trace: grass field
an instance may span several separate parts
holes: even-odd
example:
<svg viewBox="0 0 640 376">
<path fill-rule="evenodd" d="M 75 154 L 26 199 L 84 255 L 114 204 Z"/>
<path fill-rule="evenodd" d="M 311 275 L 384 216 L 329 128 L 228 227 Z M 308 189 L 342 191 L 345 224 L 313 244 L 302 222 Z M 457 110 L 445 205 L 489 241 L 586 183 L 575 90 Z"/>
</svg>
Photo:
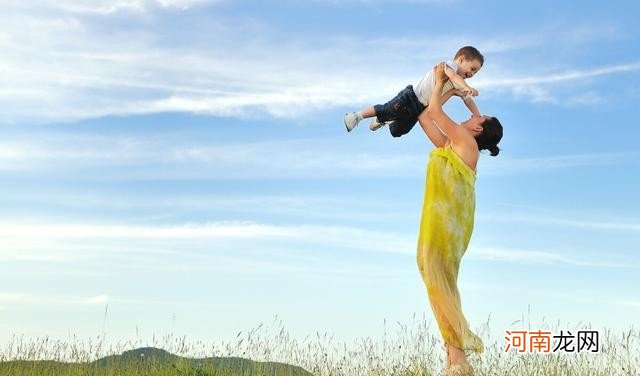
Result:
<svg viewBox="0 0 640 376">
<path fill-rule="evenodd" d="M 335 341 L 328 333 L 316 333 L 301 339 L 295 339 L 286 331 L 282 322 L 277 320 L 271 325 L 261 325 L 247 332 L 239 332 L 235 340 L 227 343 L 194 341 L 172 335 L 114 343 L 101 336 L 85 340 L 74 338 L 59 340 L 48 338 L 30 339 L 16 335 L 0 351 L 0 375 L 39 376 L 94 375 L 157 375 L 230 376 L 241 375 L 298 376 L 309 375 L 305 370 L 319 376 L 349 376 L 440 375 L 444 361 L 444 353 L 441 339 L 431 331 L 429 320 L 415 319 L 410 325 L 384 323 L 384 334 L 377 338 L 362 338 L 349 343 Z M 471 356 L 470 360 L 478 375 L 569 375 L 573 376 L 604 375 L 640 375 L 640 330 L 631 326 L 627 331 L 615 332 L 600 329 L 599 353 L 555 353 L 549 354 L 504 352 L 505 341 L 488 338 L 488 323 L 477 330 L 487 346 L 484 354 Z M 170 354 L 165 358 L 141 359 L 139 352 L 136 357 L 111 357 L 109 362 L 105 362 L 104 357 L 147 346 L 164 349 Z M 201 362 L 194 365 L 192 359 L 236 357 L 222 364 Z M 300 367 L 289 367 L 265 363 L 240 364 L 244 358 L 264 362 L 280 362 Z M 573 328 L 553 328 L 543 325 L 539 328 L 556 332 Z"/>
</svg>

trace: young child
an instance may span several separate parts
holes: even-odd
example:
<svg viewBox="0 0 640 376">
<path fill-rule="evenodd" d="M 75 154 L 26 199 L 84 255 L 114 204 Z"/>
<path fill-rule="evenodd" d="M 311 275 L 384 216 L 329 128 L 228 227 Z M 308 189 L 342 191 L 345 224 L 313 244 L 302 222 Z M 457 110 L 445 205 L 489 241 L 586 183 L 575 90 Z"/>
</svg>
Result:
<svg viewBox="0 0 640 376">
<path fill-rule="evenodd" d="M 411 84 L 401 91 L 392 99 L 383 105 L 377 105 L 369 107 L 357 112 L 349 112 L 345 114 L 344 121 L 347 131 L 352 131 L 363 118 L 376 117 L 371 123 L 370 128 L 374 132 L 387 123 L 392 137 L 399 137 L 409 132 L 415 124 L 421 112 L 428 106 L 435 85 L 434 70 L 430 69 L 414 88 Z M 465 79 L 473 77 L 481 68 L 484 62 L 484 57 L 477 49 L 471 46 L 465 46 L 458 50 L 454 57 L 454 62 L 445 62 L 445 72 L 449 80 L 443 88 L 443 93 L 446 97 L 445 101 L 453 95 L 461 96 L 467 108 L 476 116 L 480 116 L 479 111 L 472 97 L 478 95 L 478 91 L 466 84 Z"/>
</svg>

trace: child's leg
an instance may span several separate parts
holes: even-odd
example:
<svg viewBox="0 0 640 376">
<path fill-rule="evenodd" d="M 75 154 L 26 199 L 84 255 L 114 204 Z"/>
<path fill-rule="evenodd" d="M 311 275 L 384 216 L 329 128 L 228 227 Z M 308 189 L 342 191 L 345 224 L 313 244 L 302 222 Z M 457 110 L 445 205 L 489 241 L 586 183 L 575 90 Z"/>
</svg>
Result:
<svg viewBox="0 0 640 376">
<path fill-rule="evenodd" d="M 376 112 L 374 106 L 370 106 L 363 109 L 354 113 L 356 118 L 358 122 L 364 119 L 376 116 Z"/>
<path fill-rule="evenodd" d="M 376 114 L 375 110 L 373 106 L 371 106 L 361 110 L 360 113 L 362 114 L 362 118 L 368 118 L 376 116 Z"/>
<path fill-rule="evenodd" d="M 412 118 L 401 119 L 395 120 L 389 124 L 389 131 L 393 137 L 399 137 L 403 135 L 408 133 L 413 127 L 416 123 L 417 119 L 410 117 Z"/>
<path fill-rule="evenodd" d="M 373 106 L 371 116 L 376 116 L 379 122 L 383 123 L 388 121 L 392 121 L 406 116 L 409 94 L 414 92 L 410 85 L 399 92 L 396 96 L 384 104 L 380 105 L 380 104 Z"/>
<path fill-rule="evenodd" d="M 349 112 L 345 114 L 344 119 L 344 123 L 348 132 L 350 132 L 357 126 L 359 122 L 366 118 L 372 117 L 376 115 L 375 110 L 373 106 L 362 109 L 363 110 L 356 112 Z"/>
<path fill-rule="evenodd" d="M 365 118 L 376 116 L 379 122 L 383 122 L 392 121 L 401 118 L 406 117 L 408 113 L 408 106 L 412 106 L 410 95 L 411 96 L 415 97 L 412 86 L 410 85 L 397 94 L 393 99 L 382 105 L 378 104 L 374 106 L 365 108 L 360 111 L 347 113 L 345 115 L 344 122 L 346 127 L 349 132 L 355 128 L 359 122 Z"/>
</svg>

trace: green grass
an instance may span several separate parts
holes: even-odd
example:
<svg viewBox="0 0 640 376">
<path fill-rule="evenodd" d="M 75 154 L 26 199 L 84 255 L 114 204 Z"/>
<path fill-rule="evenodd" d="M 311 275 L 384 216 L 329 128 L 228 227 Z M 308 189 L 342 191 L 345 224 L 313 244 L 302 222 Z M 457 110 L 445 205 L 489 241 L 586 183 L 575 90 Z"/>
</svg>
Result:
<svg viewBox="0 0 640 376">
<path fill-rule="evenodd" d="M 441 339 L 432 329 L 430 320 L 415 317 L 410 325 L 398 323 L 383 325 L 383 334 L 375 338 L 362 338 L 349 343 L 335 341 L 331 335 L 316 333 L 301 339 L 294 338 L 285 330 L 282 322 L 277 320 L 270 326 L 261 325 L 245 333 L 239 333 L 234 341 L 205 343 L 171 335 L 147 340 L 139 339 L 115 343 L 102 336 L 86 340 L 72 338 L 62 341 L 48 338 L 30 339 L 16 335 L 0 352 L 0 375 L 39 376 L 111 375 L 242 376 L 298 376 L 309 375 L 305 370 L 319 376 L 379 376 L 440 375 L 445 355 Z M 485 353 L 471 356 L 470 361 L 478 375 L 569 375 L 573 376 L 606 375 L 640 375 L 640 330 L 632 327 L 622 332 L 600 331 L 600 352 L 596 354 L 587 353 L 521 354 L 503 351 L 505 344 L 504 339 L 492 340 L 489 336 L 489 322 L 476 330 L 486 343 Z M 561 330 L 588 329 L 588 326 L 552 327 L 544 323 L 538 327 L 523 324 L 521 328 L 544 329 L 557 333 Z M 126 351 L 148 346 L 165 349 L 154 356 L 141 357 L 139 352 Z M 507 329 L 519 329 L 515 326 Z"/>
</svg>

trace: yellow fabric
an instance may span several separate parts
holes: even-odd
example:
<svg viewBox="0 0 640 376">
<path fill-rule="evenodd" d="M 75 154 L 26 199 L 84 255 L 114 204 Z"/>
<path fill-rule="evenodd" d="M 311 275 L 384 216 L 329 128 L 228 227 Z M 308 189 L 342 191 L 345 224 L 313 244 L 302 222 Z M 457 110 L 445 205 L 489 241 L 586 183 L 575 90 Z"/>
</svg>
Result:
<svg viewBox="0 0 640 376">
<path fill-rule="evenodd" d="M 457 284 L 458 273 L 461 259 L 467 248 L 474 227 L 475 195 L 475 172 L 448 146 L 432 150 L 428 163 L 425 193 L 418 241 L 417 258 L 418 267 L 426 286 L 430 304 L 445 343 L 467 351 L 484 352 L 484 347 L 480 338 L 471 331 L 462 311 L 460 296 Z"/>
</svg>

